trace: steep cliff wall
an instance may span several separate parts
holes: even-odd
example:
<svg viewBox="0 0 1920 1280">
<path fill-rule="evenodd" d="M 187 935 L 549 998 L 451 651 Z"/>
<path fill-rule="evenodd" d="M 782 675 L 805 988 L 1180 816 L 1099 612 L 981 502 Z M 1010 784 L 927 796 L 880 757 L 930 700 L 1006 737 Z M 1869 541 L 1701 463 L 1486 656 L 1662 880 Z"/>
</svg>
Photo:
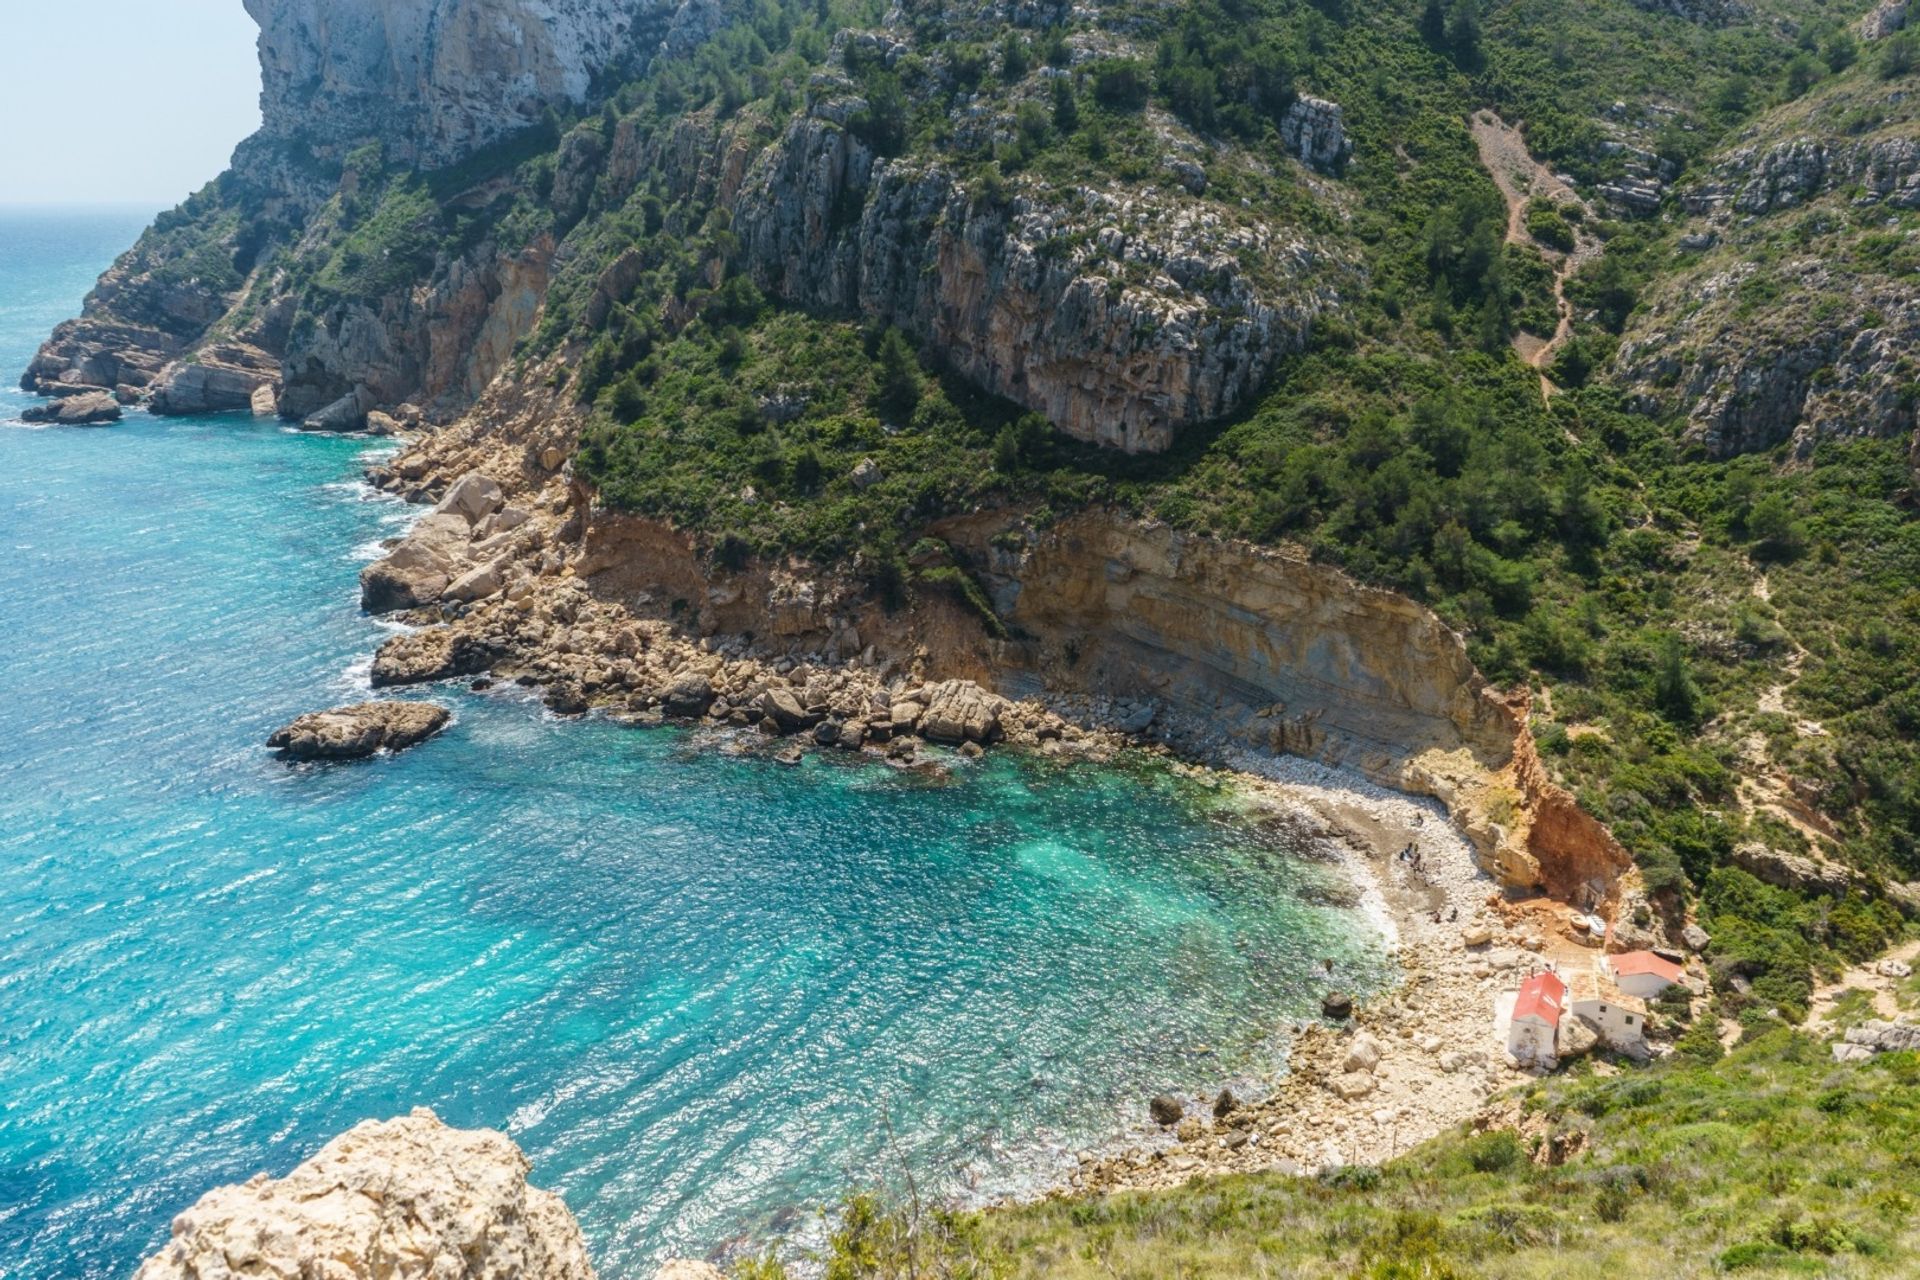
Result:
<svg viewBox="0 0 1920 1280">
<path fill-rule="evenodd" d="M 246 0 L 246 9 L 261 27 L 263 133 L 270 138 L 304 145 L 335 161 L 371 139 L 388 143 L 396 159 L 434 168 L 455 162 L 496 140 L 536 123 L 548 108 L 585 103 L 597 77 L 621 69 L 639 54 L 663 7 L 659 0 L 548 0 L 536 5 L 504 0 Z"/>
<path fill-rule="evenodd" d="M 902 327 L 942 352 L 959 371 L 988 389 L 1041 413 L 1068 435 L 1135 453 L 1165 450 L 1183 426 L 1222 415 L 1245 401 L 1283 356 L 1303 347 L 1314 319 L 1337 304 L 1356 273 L 1329 245 L 1164 189 L 1081 189 L 1072 207 L 1032 189 L 986 198 L 940 166 L 881 160 L 842 124 L 865 107 L 864 101 L 829 92 L 752 163 L 730 204 L 754 277 L 776 294 L 804 305 L 864 313 Z"/>
</svg>

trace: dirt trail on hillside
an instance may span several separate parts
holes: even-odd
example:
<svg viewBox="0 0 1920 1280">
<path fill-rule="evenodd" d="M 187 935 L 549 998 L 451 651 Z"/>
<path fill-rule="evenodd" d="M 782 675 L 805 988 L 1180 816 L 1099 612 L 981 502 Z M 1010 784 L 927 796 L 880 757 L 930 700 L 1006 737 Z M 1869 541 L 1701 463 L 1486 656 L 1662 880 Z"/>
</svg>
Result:
<svg viewBox="0 0 1920 1280">
<path fill-rule="evenodd" d="M 1529 154 L 1521 132 L 1484 108 L 1473 115 L 1469 126 L 1483 163 L 1505 199 L 1508 211 L 1507 244 L 1534 244 L 1525 227 L 1525 211 L 1529 201 L 1537 199 L 1586 208 L 1575 191 Z M 1587 230 L 1584 221 L 1573 226 L 1575 244 L 1570 254 L 1542 245 L 1535 245 L 1554 268 L 1553 293 L 1558 320 L 1554 334 L 1547 341 L 1527 332 L 1515 335 L 1513 347 L 1525 362 L 1540 371 L 1543 400 L 1557 391 L 1544 371 L 1571 334 L 1572 306 L 1565 295 L 1564 284 L 1573 273 L 1603 252 L 1600 242 Z"/>
</svg>

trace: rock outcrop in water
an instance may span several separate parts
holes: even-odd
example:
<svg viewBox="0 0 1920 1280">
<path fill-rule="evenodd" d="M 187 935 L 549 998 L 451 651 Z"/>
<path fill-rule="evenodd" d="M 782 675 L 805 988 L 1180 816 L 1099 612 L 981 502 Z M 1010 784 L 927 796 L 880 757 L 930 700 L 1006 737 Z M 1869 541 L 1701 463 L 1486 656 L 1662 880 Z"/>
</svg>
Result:
<svg viewBox="0 0 1920 1280">
<path fill-rule="evenodd" d="M 238 1280 L 242 1277 L 297 1277 L 301 1280 L 592 1280 L 594 1274 L 577 1224 L 558 1197 L 527 1185 L 530 1162 L 504 1134 L 450 1129 L 429 1110 L 417 1109 L 409 1117 L 359 1124 L 280 1180 L 261 1174 L 245 1184 L 215 1189 L 173 1220 L 171 1241 L 141 1265 L 135 1280 Z"/>
<path fill-rule="evenodd" d="M 435 704 L 412 702 L 370 702 L 301 716 L 269 737 L 266 745 L 297 761 L 359 759 L 383 751 L 399 751 L 417 745 L 438 733 L 451 719 L 449 711 Z"/>
<path fill-rule="evenodd" d="M 32 406 L 22 411 L 21 418 L 28 423 L 73 426 L 102 425 L 119 420 L 122 415 L 121 407 L 113 396 L 103 391 L 88 391 L 75 394 L 63 395 L 43 405 Z"/>
</svg>

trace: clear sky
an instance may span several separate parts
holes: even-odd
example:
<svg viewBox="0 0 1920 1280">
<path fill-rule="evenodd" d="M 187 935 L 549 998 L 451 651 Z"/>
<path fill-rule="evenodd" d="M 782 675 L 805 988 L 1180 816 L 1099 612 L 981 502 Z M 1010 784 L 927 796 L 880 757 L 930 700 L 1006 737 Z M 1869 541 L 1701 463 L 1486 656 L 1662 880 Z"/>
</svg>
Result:
<svg viewBox="0 0 1920 1280">
<path fill-rule="evenodd" d="M 132 203 L 161 208 L 176 203 L 225 168 L 235 143 L 259 127 L 256 28 L 239 0 L 0 0 L 0 46 L 7 54 L 0 74 L 0 203 Z"/>
</svg>

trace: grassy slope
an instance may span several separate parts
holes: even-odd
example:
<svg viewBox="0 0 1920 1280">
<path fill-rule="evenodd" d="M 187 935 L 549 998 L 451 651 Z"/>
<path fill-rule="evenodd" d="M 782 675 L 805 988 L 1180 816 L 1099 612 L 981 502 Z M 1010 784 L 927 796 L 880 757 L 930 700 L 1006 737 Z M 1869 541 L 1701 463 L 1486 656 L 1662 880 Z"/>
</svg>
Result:
<svg viewBox="0 0 1920 1280">
<path fill-rule="evenodd" d="M 1069 1280 L 1298 1278 L 1616 1280 L 1620 1277 L 1692 1277 L 1734 1272 L 1835 1277 L 1907 1276 L 1920 1269 L 1920 1230 L 1914 1219 L 1920 1162 L 1920 1058 L 1893 1054 L 1859 1066 L 1834 1066 L 1822 1045 L 1785 1031 L 1767 1034 L 1715 1064 L 1680 1061 L 1608 1077 L 1546 1080 L 1517 1101 L 1518 1128 L 1442 1136 L 1379 1170 L 1355 1168 L 1316 1178 L 1259 1175 L 1195 1181 L 1176 1190 L 1044 1203 L 945 1222 L 923 1233 L 918 1251 L 903 1247 L 899 1220 L 856 1213 L 836 1241 L 829 1275 L 839 1280 L 914 1275 Z M 1557 1164 L 1534 1158 L 1548 1148 L 1562 1153 Z"/>
</svg>

